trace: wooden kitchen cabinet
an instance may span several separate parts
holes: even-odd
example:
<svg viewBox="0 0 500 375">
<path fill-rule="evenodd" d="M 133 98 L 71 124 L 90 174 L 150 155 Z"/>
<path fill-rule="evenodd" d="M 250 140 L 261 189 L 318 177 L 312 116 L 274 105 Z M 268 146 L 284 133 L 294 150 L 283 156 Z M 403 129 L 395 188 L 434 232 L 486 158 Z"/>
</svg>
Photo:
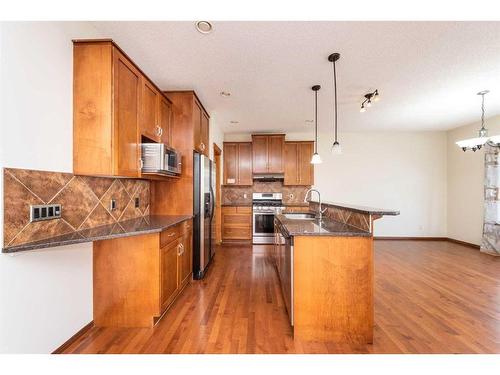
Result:
<svg viewBox="0 0 500 375">
<path fill-rule="evenodd" d="M 178 135 L 178 140 L 172 145 L 185 156 L 190 155 L 194 150 L 208 157 L 209 155 L 209 117 L 208 113 L 205 109 L 194 91 L 169 91 L 164 93 L 172 103 L 172 110 L 173 116 L 171 133 Z"/>
<path fill-rule="evenodd" d="M 223 152 L 224 158 L 224 179 L 223 184 L 230 185 L 245 185 L 249 186 L 253 184 L 252 173 L 252 143 L 248 142 L 224 142 Z"/>
<path fill-rule="evenodd" d="M 163 312 L 174 299 L 180 285 L 178 271 L 179 266 L 178 264 L 180 241 L 176 240 L 161 248 L 160 252 L 160 310 Z"/>
<path fill-rule="evenodd" d="M 173 226 L 159 233 L 148 234 L 93 242 L 93 267 L 94 322 L 96 326 L 119 327 L 152 327 L 179 295 L 192 278 L 192 221 L 188 220 Z"/>
<path fill-rule="evenodd" d="M 201 135 L 201 139 L 202 153 L 208 157 L 209 155 L 209 118 L 207 114 L 203 111 L 201 113 L 201 129 L 200 133 Z"/>
<path fill-rule="evenodd" d="M 279 174 L 284 173 L 284 161 L 285 135 L 280 134 L 278 135 L 252 135 L 252 148 L 253 170 L 253 174 Z"/>
<path fill-rule="evenodd" d="M 193 115 L 194 137 L 194 146 L 195 150 L 203 154 L 208 157 L 209 155 L 209 119 L 208 114 L 204 111 L 203 107 L 199 101 L 195 100 L 193 108 Z"/>
<path fill-rule="evenodd" d="M 140 146 L 142 134 L 152 141 L 162 142 L 161 128 L 169 123 L 168 116 L 162 115 L 166 110 L 165 105 L 171 103 L 160 91 L 112 40 L 74 40 L 73 56 L 73 173 L 80 175 L 129 177 L 141 177 L 140 164 L 141 153 Z"/>
<path fill-rule="evenodd" d="M 141 135 L 146 137 L 153 141 L 157 142 L 161 142 L 161 134 L 159 123 L 159 114 L 160 92 L 148 80 L 143 78 L 142 81 L 142 105 L 140 127 L 140 131 Z"/>
<path fill-rule="evenodd" d="M 285 142 L 284 151 L 285 149 L 284 156 L 284 185 L 299 185 L 308 186 L 314 184 L 314 166 L 310 162 L 313 154 L 314 146 L 313 142 L 307 141 L 298 141 L 296 142 Z"/>
<path fill-rule="evenodd" d="M 222 206 L 222 237 L 223 241 L 250 241 L 252 238 L 252 207 L 237 206 Z"/>
<path fill-rule="evenodd" d="M 171 132 L 172 110 L 172 105 L 170 101 L 168 101 L 163 95 L 159 97 L 160 101 L 159 108 L 159 124 L 161 131 L 160 142 L 171 146 L 171 142 L 172 136 Z"/>
</svg>

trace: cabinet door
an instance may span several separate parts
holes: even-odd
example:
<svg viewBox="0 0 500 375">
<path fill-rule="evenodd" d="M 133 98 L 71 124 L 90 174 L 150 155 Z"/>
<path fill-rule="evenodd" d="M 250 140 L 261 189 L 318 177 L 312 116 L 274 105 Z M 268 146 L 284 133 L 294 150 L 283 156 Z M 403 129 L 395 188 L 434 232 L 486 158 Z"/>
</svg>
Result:
<svg viewBox="0 0 500 375">
<path fill-rule="evenodd" d="M 234 184 L 234 185 L 238 184 L 238 143 L 227 143 L 225 142 L 223 146 L 224 179 L 223 184 Z"/>
<path fill-rule="evenodd" d="M 171 302 L 175 296 L 179 287 L 178 266 L 178 261 L 180 250 L 180 241 L 176 240 L 161 248 L 160 251 L 160 294 L 161 310 L 163 311 Z"/>
<path fill-rule="evenodd" d="M 252 143 L 248 142 L 243 143 L 238 143 L 238 185 L 253 185 L 252 170 Z"/>
<path fill-rule="evenodd" d="M 198 152 L 203 153 L 202 140 L 201 129 L 201 125 L 202 111 L 201 107 L 196 100 L 195 102 L 194 100 L 193 109 L 193 121 L 194 143 L 194 147 Z"/>
<path fill-rule="evenodd" d="M 139 162 L 140 154 L 138 143 L 139 99 L 140 95 L 141 75 L 131 63 L 117 50 L 113 49 L 114 61 L 114 115 L 113 138 L 115 142 L 113 150 L 113 173 L 120 176 L 135 177 L 139 176 Z"/>
<path fill-rule="evenodd" d="M 314 185 L 314 166 L 310 163 L 313 153 L 314 146 L 312 142 L 305 142 L 299 143 L 298 156 L 298 174 L 299 178 L 298 183 L 301 185 Z"/>
<path fill-rule="evenodd" d="M 268 136 L 256 135 L 258 136 L 252 136 L 252 158 L 253 164 L 252 168 L 254 173 L 268 173 Z"/>
<path fill-rule="evenodd" d="M 184 236 L 182 240 L 182 245 L 180 257 L 179 262 L 179 285 L 181 285 L 188 281 L 191 275 L 192 271 L 192 232 L 187 232 Z"/>
<path fill-rule="evenodd" d="M 145 78 L 143 79 L 142 102 L 142 112 L 140 130 L 141 130 L 141 134 L 154 141 L 159 142 L 161 141 L 160 134 L 160 128 L 158 124 L 159 104 L 159 100 L 160 94 L 152 84 Z"/>
<path fill-rule="evenodd" d="M 284 155 L 284 135 L 273 135 L 269 136 L 268 145 L 268 173 L 284 173 L 283 161 Z"/>
<path fill-rule="evenodd" d="M 160 95 L 159 119 L 160 132 L 160 136 L 161 142 L 171 146 L 171 139 L 172 141 L 171 130 L 172 108 L 171 103 L 167 99 Z"/>
<path fill-rule="evenodd" d="M 208 157 L 209 155 L 209 119 L 207 115 L 203 110 L 201 113 L 201 148 L 204 155 Z"/>
<path fill-rule="evenodd" d="M 285 166 L 284 167 L 284 185 L 298 185 L 299 183 L 298 157 L 299 147 L 299 143 L 287 142 L 285 143 L 284 162 Z"/>
</svg>

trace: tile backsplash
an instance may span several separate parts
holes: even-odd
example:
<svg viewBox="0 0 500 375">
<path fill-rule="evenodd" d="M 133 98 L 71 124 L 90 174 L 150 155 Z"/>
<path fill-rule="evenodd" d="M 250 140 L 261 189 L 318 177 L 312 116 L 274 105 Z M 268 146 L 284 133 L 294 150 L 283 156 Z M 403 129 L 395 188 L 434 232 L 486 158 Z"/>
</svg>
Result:
<svg viewBox="0 0 500 375">
<path fill-rule="evenodd" d="M 14 246 L 64 234 L 148 215 L 150 202 L 150 184 L 147 180 L 78 176 L 68 173 L 50 172 L 20 169 L 5 168 L 3 173 L 4 183 L 4 246 Z M 30 205 L 50 204 L 62 204 L 62 217 L 58 219 L 30 222 Z M 110 209 L 111 199 L 115 200 L 116 206 L 115 210 Z M 139 198 L 139 207 L 135 208 L 135 198 Z"/>
<path fill-rule="evenodd" d="M 222 197 L 221 204 L 240 204 L 244 205 L 252 203 L 252 192 L 281 192 L 283 195 L 283 202 L 286 204 L 303 204 L 305 195 L 310 186 L 284 186 L 282 182 L 278 181 L 272 182 L 268 182 L 254 181 L 253 186 L 223 186 L 221 192 Z"/>
</svg>

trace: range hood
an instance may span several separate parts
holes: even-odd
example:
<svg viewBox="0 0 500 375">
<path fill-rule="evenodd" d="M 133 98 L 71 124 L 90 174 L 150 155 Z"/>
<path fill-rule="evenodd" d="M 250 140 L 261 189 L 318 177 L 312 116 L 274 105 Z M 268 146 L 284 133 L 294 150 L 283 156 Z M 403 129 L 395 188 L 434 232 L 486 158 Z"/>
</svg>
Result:
<svg viewBox="0 0 500 375">
<path fill-rule="evenodd" d="M 283 181 L 284 179 L 284 174 L 253 174 L 253 180 L 255 181 L 266 182 Z"/>
</svg>

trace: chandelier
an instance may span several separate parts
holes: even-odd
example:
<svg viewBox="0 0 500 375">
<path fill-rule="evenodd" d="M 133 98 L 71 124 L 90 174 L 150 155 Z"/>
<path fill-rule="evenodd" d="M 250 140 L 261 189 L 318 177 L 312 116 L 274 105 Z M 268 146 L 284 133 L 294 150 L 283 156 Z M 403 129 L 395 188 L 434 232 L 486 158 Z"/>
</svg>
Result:
<svg viewBox="0 0 500 375">
<path fill-rule="evenodd" d="M 482 111 L 481 118 L 481 127 L 478 133 L 479 137 L 459 141 L 455 143 L 460 147 L 461 147 L 464 152 L 468 150 L 472 150 L 474 152 L 481 149 L 484 144 L 487 144 L 491 146 L 500 146 L 500 135 L 488 137 L 488 131 L 485 127 L 485 119 L 484 96 L 489 93 L 489 90 L 485 90 L 478 93 L 476 94 L 482 96 L 482 100 L 481 111 Z"/>
</svg>

